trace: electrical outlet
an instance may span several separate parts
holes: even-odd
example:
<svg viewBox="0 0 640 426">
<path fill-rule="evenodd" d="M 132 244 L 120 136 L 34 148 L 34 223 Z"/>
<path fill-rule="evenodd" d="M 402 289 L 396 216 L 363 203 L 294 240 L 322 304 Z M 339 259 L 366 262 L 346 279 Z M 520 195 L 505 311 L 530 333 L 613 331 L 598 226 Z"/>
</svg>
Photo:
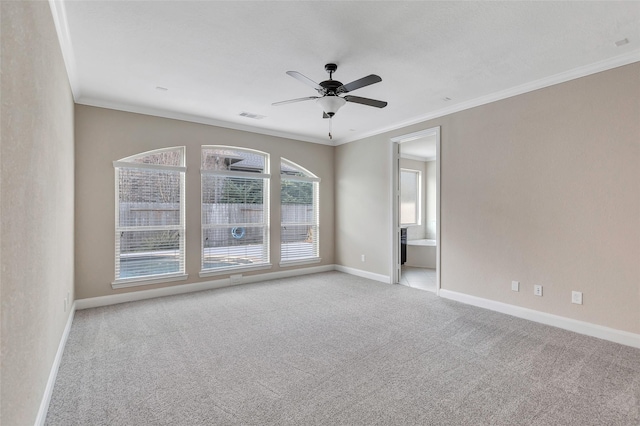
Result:
<svg viewBox="0 0 640 426">
<path fill-rule="evenodd" d="M 582 292 L 576 291 L 572 291 L 572 296 L 571 303 L 576 304 L 582 305 L 583 303 L 583 296 Z"/>
<path fill-rule="evenodd" d="M 366 254 L 362 254 L 361 257 L 361 261 L 364 262 L 365 262 L 365 258 L 366 260 L 365 255 Z"/>
<path fill-rule="evenodd" d="M 230 276 L 230 280 L 232 284 L 238 284 L 242 282 L 242 274 L 235 274 L 237 275 L 232 275 Z"/>
<path fill-rule="evenodd" d="M 537 296 L 543 296 L 543 287 L 540 285 L 534 285 L 534 295 Z"/>
<path fill-rule="evenodd" d="M 511 290 L 517 292 L 519 292 L 519 282 L 517 281 L 512 281 L 511 286 Z"/>
</svg>

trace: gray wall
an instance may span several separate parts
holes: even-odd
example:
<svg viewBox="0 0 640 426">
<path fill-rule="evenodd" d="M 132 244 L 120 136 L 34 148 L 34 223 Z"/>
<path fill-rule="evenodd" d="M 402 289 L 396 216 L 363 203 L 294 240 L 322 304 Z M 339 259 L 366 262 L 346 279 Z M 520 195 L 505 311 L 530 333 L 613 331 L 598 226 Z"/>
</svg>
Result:
<svg viewBox="0 0 640 426">
<path fill-rule="evenodd" d="M 336 150 L 336 236 L 336 264 L 390 276 L 390 178 L 391 163 L 390 138 L 441 125 L 441 285 L 445 289 L 640 334 L 640 63 L 635 63 L 340 146 Z M 584 306 L 572 305 L 570 299 L 572 290 L 584 291 Z M 532 287 L 536 283 L 544 286 L 543 298 L 533 296 Z M 511 279 L 521 281 L 522 292 L 510 290 Z M 359 253 L 369 253 L 365 263 L 360 262 Z"/>
<path fill-rule="evenodd" d="M 0 235 L 1 287 L 0 294 L 2 314 L 1 337 L 1 396 L 0 423 L 4 425 L 32 425 L 35 420 L 57 349 L 67 321 L 70 309 L 65 314 L 63 301 L 68 291 L 73 301 L 74 170 L 73 101 L 48 2 L 11 2 L 1 1 L 1 18 L 1 92 L 2 98 L 0 156 L 1 160 L 0 201 L 1 222 Z"/>
<path fill-rule="evenodd" d="M 249 273 L 243 275 L 296 269 L 292 267 L 280 268 L 278 264 L 280 255 L 280 204 L 279 158 L 283 157 L 300 165 L 320 177 L 320 265 L 334 264 L 334 147 L 169 119 L 80 105 L 76 105 L 76 290 L 78 299 L 225 278 L 229 276 L 199 278 L 201 237 L 200 232 L 200 179 L 201 145 L 229 145 L 260 150 L 270 154 L 272 163 L 271 196 L 271 255 L 272 269 Z M 186 271 L 190 278 L 184 281 L 113 290 L 110 283 L 114 280 L 114 238 L 115 214 L 113 161 L 146 151 L 170 146 L 186 146 Z"/>
</svg>

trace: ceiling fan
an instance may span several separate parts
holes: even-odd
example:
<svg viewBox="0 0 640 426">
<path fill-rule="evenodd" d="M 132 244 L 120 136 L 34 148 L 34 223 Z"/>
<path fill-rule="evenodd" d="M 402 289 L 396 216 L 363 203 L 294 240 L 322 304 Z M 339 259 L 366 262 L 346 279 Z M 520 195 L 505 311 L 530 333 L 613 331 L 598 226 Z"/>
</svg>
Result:
<svg viewBox="0 0 640 426">
<path fill-rule="evenodd" d="M 317 91 L 319 96 L 313 96 L 288 100 L 274 103 L 271 105 L 275 106 L 315 99 L 317 104 L 323 109 L 323 118 L 332 118 L 341 107 L 347 102 L 351 102 L 379 108 L 384 108 L 387 104 L 387 102 L 366 98 L 348 95 L 343 97 L 341 95 L 372 84 L 377 83 L 382 81 L 381 77 L 372 74 L 347 84 L 332 79 L 332 75 L 337 69 L 337 65 L 333 63 L 325 64 L 325 69 L 329 74 L 329 79 L 319 83 L 317 83 L 307 77 L 296 71 L 288 71 L 285 73 L 308 85 Z"/>
</svg>

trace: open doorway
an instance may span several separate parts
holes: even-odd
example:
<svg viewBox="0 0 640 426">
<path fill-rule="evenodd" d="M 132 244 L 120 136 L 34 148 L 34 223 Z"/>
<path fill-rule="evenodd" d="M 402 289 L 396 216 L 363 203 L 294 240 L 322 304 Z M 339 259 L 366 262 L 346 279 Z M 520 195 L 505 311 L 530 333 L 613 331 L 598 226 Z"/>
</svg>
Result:
<svg viewBox="0 0 640 426">
<path fill-rule="evenodd" d="M 438 293 L 440 286 L 440 134 L 440 127 L 428 129 L 391 139 L 393 161 L 392 174 L 392 259 L 393 283 Z"/>
</svg>

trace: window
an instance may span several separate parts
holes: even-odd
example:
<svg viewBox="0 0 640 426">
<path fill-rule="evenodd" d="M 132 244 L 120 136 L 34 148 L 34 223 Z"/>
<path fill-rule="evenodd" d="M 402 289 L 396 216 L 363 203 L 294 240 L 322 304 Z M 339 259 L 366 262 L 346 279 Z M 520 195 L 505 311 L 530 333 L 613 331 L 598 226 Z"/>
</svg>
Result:
<svg viewBox="0 0 640 426">
<path fill-rule="evenodd" d="M 202 231 L 201 276 L 213 275 L 239 269 L 260 269 L 270 267 L 269 260 L 269 155 L 260 151 L 224 146 L 203 146 L 201 154 L 201 191 L 202 209 L 201 213 Z"/>
<path fill-rule="evenodd" d="M 173 147 L 143 153 L 114 162 L 116 191 L 115 234 L 115 282 L 111 285 L 115 288 L 181 279 L 185 279 L 185 208 L 184 204 L 185 160 L 185 147 Z"/>
<path fill-rule="evenodd" d="M 320 179 L 305 169 L 294 163 L 283 158 L 281 164 L 281 265 L 319 261 L 319 185 Z"/>
<path fill-rule="evenodd" d="M 421 189 L 421 175 L 420 171 L 405 169 L 401 169 L 400 176 L 400 200 L 401 204 L 400 213 L 401 225 L 420 225 L 421 221 L 421 210 L 420 212 L 421 199 L 420 195 Z"/>
</svg>

